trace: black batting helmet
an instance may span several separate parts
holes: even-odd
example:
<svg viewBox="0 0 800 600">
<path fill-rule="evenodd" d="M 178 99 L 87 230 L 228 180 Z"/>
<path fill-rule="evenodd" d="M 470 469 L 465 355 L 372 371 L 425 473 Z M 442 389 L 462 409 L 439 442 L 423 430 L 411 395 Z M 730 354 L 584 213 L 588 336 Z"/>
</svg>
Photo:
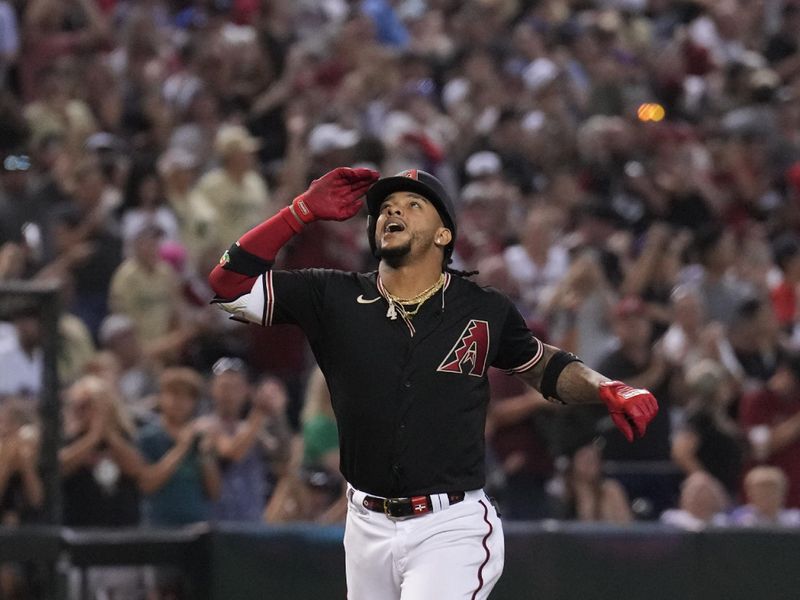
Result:
<svg viewBox="0 0 800 600">
<path fill-rule="evenodd" d="M 401 172 L 394 176 L 379 179 L 370 187 L 366 194 L 366 201 L 368 212 L 368 223 L 367 227 L 368 239 L 374 256 L 377 252 L 375 237 L 376 222 L 382 202 L 391 194 L 400 191 L 406 191 L 416 193 L 430 201 L 438 212 L 444 224 L 452 233 L 452 238 L 450 242 L 445 248 L 445 262 L 447 262 L 453 250 L 456 238 L 456 216 L 454 204 L 440 180 L 426 171 L 415 169 L 409 169 Z"/>
</svg>

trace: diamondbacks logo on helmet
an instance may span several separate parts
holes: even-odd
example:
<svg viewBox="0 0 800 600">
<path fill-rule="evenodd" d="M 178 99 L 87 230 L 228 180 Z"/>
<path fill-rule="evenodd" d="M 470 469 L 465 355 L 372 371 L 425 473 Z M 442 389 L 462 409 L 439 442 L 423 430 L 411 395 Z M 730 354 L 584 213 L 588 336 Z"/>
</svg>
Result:
<svg viewBox="0 0 800 600">
<path fill-rule="evenodd" d="M 488 322 L 483 320 L 470 320 L 456 343 L 437 369 L 439 372 L 466 374 L 478 377 L 485 375 L 490 338 Z"/>
<path fill-rule="evenodd" d="M 418 180 L 418 170 L 416 169 L 410 169 L 405 171 L 400 174 L 401 176 L 410 178 L 416 180 Z"/>
</svg>

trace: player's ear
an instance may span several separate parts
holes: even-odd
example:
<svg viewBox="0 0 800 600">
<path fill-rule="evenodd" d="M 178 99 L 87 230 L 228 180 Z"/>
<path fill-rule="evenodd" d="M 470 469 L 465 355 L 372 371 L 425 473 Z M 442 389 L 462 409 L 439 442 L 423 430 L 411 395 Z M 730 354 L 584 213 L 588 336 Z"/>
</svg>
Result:
<svg viewBox="0 0 800 600">
<path fill-rule="evenodd" d="M 442 227 L 437 230 L 435 238 L 435 244 L 440 247 L 446 247 L 452 240 L 452 232 L 448 228 Z"/>
</svg>

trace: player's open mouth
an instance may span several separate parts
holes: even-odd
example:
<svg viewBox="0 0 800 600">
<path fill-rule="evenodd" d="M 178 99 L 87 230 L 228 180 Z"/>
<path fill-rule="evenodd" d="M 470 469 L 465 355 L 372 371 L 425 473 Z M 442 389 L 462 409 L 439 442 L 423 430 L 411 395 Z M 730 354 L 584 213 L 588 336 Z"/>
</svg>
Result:
<svg viewBox="0 0 800 600">
<path fill-rule="evenodd" d="M 405 230 L 405 224 L 398 222 L 387 222 L 384 228 L 384 234 L 398 233 Z"/>
</svg>

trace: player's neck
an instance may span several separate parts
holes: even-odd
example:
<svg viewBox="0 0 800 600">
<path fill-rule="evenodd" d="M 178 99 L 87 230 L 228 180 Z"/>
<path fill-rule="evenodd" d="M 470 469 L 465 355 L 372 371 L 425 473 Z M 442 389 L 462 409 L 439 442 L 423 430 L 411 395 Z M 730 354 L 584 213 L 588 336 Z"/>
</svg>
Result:
<svg viewBox="0 0 800 600">
<path fill-rule="evenodd" d="M 436 283 L 442 273 L 440 256 L 438 261 L 416 261 L 412 264 L 390 265 L 385 261 L 381 261 L 379 265 L 379 275 L 384 286 L 392 295 L 402 298 L 412 298 Z"/>
</svg>

